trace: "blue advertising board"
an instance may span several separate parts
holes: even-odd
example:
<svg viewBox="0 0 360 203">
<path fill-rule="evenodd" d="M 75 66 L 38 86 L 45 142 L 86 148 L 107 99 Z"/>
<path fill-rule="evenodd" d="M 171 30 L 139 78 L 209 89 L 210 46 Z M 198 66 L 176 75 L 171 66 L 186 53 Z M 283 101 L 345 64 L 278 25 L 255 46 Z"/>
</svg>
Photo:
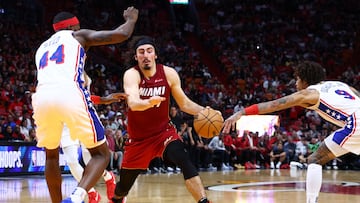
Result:
<svg viewBox="0 0 360 203">
<path fill-rule="evenodd" d="M 0 176 L 24 175 L 25 174 L 43 174 L 45 169 L 45 165 L 46 157 L 45 152 L 43 148 L 36 147 L 36 145 L 32 143 L 14 142 L 8 142 L 6 143 L 0 143 Z M 66 161 L 63 154 L 61 150 L 60 151 L 59 164 L 62 172 L 67 173 L 69 172 L 69 168 L 66 164 Z"/>
</svg>

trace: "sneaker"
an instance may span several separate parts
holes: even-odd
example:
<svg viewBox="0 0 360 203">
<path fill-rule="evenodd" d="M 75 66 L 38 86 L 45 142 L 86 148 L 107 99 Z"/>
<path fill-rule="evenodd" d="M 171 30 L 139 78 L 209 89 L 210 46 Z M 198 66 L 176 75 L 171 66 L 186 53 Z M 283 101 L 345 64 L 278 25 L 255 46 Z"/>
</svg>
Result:
<svg viewBox="0 0 360 203">
<path fill-rule="evenodd" d="M 84 203 L 84 201 L 81 201 L 77 202 L 72 200 L 71 197 L 69 197 L 61 201 L 61 203 Z"/>
<path fill-rule="evenodd" d="M 89 199 L 88 203 L 99 203 L 101 199 L 101 198 L 100 194 L 96 191 L 92 191 L 94 192 L 88 192 L 88 199 Z"/>
<path fill-rule="evenodd" d="M 229 167 L 223 163 L 221 169 L 222 170 L 229 170 Z"/>
<path fill-rule="evenodd" d="M 207 198 L 203 198 L 199 200 L 198 203 L 211 203 Z"/>
<path fill-rule="evenodd" d="M 167 173 L 167 170 L 162 167 L 160 167 L 159 170 L 160 173 Z"/>
<path fill-rule="evenodd" d="M 245 167 L 240 164 L 234 164 L 235 168 L 238 169 L 245 169 Z"/>
<path fill-rule="evenodd" d="M 154 167 L 150 170 L 154 171 L 154 173 L 159 173 L 159 169 L 156 167 Z"/>
<path fill-rule="evenodd" d="M 112 178 L 108 180 L 104 183 L 106 183 L 106 188 L 108 200 L 111 200 L 113 198 L 115 189 L 116 187 L 116 180 L 115 176 L 113 172 L 109 171 L 109 172 L 112 177 Z"/>
<path fill-rule="evenodd" d="M 167 169 L 167 172 L 173 172 L 175 170 L 171 167 L 167 167 L 166 171 Z"/>
<path fill-rule="evenodd" d="M 290 167 L 292 168 L 299 169 L 304 169 L 305 167 L 303 164 L 295 161 L 291 161 L 290 163 Z"/>
<path fill-rule="evenodd" d="M 270 169 L 274 169 L 275 168 L 274 163 L 275 162 L 270 162 Z"/>
</svg>

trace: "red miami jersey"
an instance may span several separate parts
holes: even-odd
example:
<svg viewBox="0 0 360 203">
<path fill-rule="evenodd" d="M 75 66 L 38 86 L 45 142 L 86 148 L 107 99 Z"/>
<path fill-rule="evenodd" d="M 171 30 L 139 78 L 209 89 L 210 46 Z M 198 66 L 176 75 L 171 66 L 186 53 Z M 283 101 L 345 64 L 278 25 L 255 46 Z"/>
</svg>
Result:
<svg viewBox="0 0 360 203">
<path fill-rule="evenodd" d="M 157 64 L 156 69 L 155 75 L 148 79 L 142 73 L 138 66 L 133 67 L 139 72 L 141 78 L 139 86 L 139 93 L 141 99 L 147 99 L 153 96 L 161 96 L 166 98 L 166 100 L 161 102 L 159 106 L 155 106 L 144 111 L 133 111 L 129 108 L 128 115 L 128 130 L 130 138 L 136 140 L 140 140 L 151 137 L 151 136 L 155 136 L 163 132 L 169 128 L 170 119 L 169 116 L 169 107 L 171 90 L 169 85 L 165 74 L 163 64 Z"/>
</svg>

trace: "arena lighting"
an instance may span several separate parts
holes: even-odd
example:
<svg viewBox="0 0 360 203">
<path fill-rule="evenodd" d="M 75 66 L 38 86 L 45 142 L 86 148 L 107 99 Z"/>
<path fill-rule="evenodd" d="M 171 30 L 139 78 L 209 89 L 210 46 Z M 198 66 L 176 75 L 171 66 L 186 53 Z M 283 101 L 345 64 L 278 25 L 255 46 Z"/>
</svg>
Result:
<svg viewBox="0 0 360 203">
<path fill-rule="evenodd" d="M 266 131 L 268 135 L 273 135 L 275 131 L 275 127 L 273 126 L 279 126 L 280 122 L 279 116 L 277 115 L 251 115 L 247 116 L 243 116 L 238 120 L 236 124 L 236 128 L 238 132 L 238 136 L 242 138 L 244 131 L 257 132 L 259 132 L 259 136 L 262 136 Z"/>
<path fill-rule="evenodd" d="M 169 0 L 170 4 L 179 4 L 188 5 L 189 4 L 189 0 Z"/>
</svg>

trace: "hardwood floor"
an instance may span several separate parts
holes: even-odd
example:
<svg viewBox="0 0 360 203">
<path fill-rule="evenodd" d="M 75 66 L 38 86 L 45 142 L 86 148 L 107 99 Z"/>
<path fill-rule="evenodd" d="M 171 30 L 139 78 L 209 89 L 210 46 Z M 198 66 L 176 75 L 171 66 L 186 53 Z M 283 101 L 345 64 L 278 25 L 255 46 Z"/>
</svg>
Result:
<svg viewBox="0 0 360 203">
<path fill-rule="evenodd" d="M 225 171 L 201 172 L 200 175 L 206 188 L 209 199 L 214 203 L 305 203 L 305 170 L 236 170 L 234 171 Z M 145 174 L 140 175 L 128 196 L 128 203 L 180 203 L 195 202 L 185 187 L 182 174 Z M 319 203 L 331 203 L 360 202 L 360 171 L 323 170 L 323 185 L 319 200 Z M 47 188 L 45 180 L 43 176 L 34 175 L 28 176 L 0 178 L 0 203 L 50 202 Z M 63 175 L 63 192 L 64 196 L 69 195 L 77 184 L 71 175 Z M 106 188 L 103 180 L 99 180 L 96 188 L 102 195 L 102 202 L 108 202 L 106 196 Z"/>
</svg>

